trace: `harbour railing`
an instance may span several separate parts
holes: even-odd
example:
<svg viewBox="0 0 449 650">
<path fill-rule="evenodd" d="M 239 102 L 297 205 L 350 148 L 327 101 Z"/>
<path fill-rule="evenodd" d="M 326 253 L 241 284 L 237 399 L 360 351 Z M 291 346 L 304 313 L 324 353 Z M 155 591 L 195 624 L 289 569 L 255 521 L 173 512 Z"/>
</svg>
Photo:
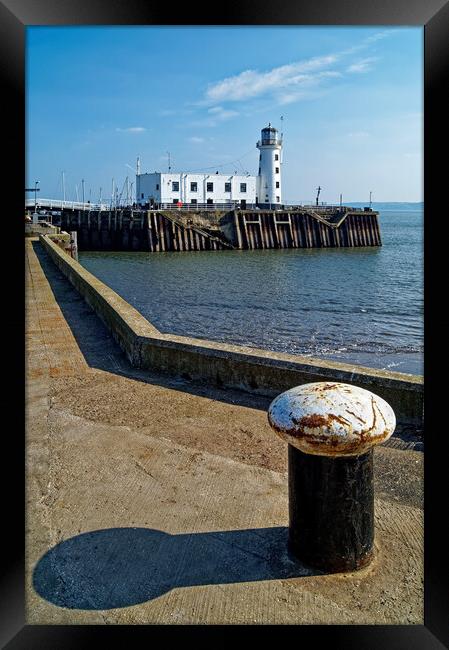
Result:
<svg viewBox="0 0 449 650">
<path fill-rule="evenodd" d="M 45 208 L 52 210 L 54 209 L 93 210 L 105 210 L 110 209 L 110 204 L 100 203 L 81 202 L 53 199 L 48 199 L 40 197 L 38 201 L 31 199 L 25 199 L 25 207 L 28 209 L 33 209 L 36 207 L 37 210 Z"/>
<path fill-rule="evenodd" d="M 303 209 L 334 213 L 338 211 L 348 211 L 348 206 L 337 204 L 320 203 L 319 205 L 299 203 L 292 204 L 266 204 L 262 207 L 254 203 L 243 204 L 238 200 L 219 203 L 183 203 L 163 202 L 152 205 L 146 204 L 117 204 L 109 202 L 94 203 L 45 198 L 40 198 L 36 203 L 34 199 L 25 199 L 25 208 L 34 212 L 34 207 L 38 211 L 48 210 L 49 211 L 66 209 L 92 211 L 103 211 L 129 209 L 143 210 L 147 209 L 154 210 L 162 209 L 167 210 L 194 211 L 239 210 L 256 210 L 260 209 L 279 210 L 299 210 Z M 363 208 L 350 208 L 365 211 L 372 209 L 367 206 Z"/>
</svg>

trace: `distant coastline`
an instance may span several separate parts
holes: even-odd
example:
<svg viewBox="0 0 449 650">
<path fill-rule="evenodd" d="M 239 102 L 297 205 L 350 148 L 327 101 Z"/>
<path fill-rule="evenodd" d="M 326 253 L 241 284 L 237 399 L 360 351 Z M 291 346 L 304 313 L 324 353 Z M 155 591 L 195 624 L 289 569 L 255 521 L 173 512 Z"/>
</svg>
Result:
<svg viewBox="0 0 449 650">
<path fill-rule="evenodd" d="M 424 202 L 376 202 L 372 201 L 372 208 L 377 211 L 383 211 L 392 210 L 396 211 L 401 210 L 420 210 L 424 209 Z M 365 206 L 369 204 L 367 201 L 363 202 L 353 202 L 349 201 L 344 204 L 354 207 L 360 207 Z"/>
<path fill-rule="evenodd" d="M 424 210 L 424 201 L 416 202 L 400 202 L 388 201 L 380 202 L 372 201 L 371 206 L 373 210 L 378 211 L 409 211 Z M 356 208 L 363 208 L 369 206 L 369 200 L 361 201 L 351 201 L 343 200 L 343 205 Z M 300 201 L 289 201 L 288 204 L 295 205 L 304 205 L 314 203 L 311 201 L 302 200 Z M 328 201 L 323 203 L 326 205 L 337 205 L 339 201 Z"/>
</svg>

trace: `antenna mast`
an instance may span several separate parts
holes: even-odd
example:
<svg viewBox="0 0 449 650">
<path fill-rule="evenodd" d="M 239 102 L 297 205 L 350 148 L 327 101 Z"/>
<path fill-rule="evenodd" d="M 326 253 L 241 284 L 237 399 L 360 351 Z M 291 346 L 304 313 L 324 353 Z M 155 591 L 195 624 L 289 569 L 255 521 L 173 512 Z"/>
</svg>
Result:
<svg viewBox="0 0 449 650">
<path fill-rule="evenodd" d="M 136 175 L 139 176 L 140 176 L 141 171 L 140 170 L 140 156 L 137 157 L 136 171 Z"/>
<path fill-rule="evenodd" d="M 280 117 L 281 123 L 281 143 L 283 143 L 283 123 L 284 117 L 282 116 Z M 281 149 L 280 158 L 280 162 L 283 163 L 283 148 Z"/>
<path fill-rule="evenodd" d="M 64 207 L 66 195 L 65 197 L 65 180 L 64 171 L 62 171 L 62 177 L 63 195 L 63 207 Z"/>
<path fill-rule="evenodd" d="M 319 198 L 320 192 L 322 188 L 319 186 L 318 186 L 317 190 L 316 203 L 317 208 L 319 204 Z"/>
</svg>

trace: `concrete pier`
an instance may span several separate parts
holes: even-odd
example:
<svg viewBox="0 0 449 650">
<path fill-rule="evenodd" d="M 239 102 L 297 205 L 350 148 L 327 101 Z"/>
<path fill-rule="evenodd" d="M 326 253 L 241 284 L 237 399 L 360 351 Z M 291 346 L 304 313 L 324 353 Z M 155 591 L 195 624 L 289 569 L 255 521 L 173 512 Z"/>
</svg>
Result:
<svg viewBox="0 0 449 650">
<path fill-rule="evenodd" d="M 133 367 L 104 325 L 60 271 L 38 241 L 26 240 L 27 551 L 26 612 L 27 624 L 423 624 L 422 452 L 391 445 L 378 447 L 374 453 L 376 529 L 378 533 L 373 564 L 358 572 L 327 576 L 293 561 L 285 551 L 288 528 L 287 493 L 287 461 L 284 444 L 273 435 L 265 416 L 271 398 L 202 384 Z"/>
<path fill-rule="evenodd" d="M 197 213 L 179 210 L 136 210 L 126 209 L 103 211 L 64 210 L 60 222 L 62 228 L 67 231 L 77 230 L 80 250 L 129 250 L 154 252 L 241 249 L 317 248 L 381 246 L 381 240 L 378 213 L 371 210 L 310 208 L 299 208 L 291 211 L 245 210 L 225 212 Z"/>
</svg>

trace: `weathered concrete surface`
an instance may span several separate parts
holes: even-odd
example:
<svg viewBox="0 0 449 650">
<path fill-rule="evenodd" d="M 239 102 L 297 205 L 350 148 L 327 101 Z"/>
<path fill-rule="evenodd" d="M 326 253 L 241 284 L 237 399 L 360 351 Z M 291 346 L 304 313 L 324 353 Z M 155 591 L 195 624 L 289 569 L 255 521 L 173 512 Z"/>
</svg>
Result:
<svg viewBox="0 0 449 650">
<path fill-rule="evenodd" d="M 27 300 L 26 323 L 27 382 L 27 623 L 40 623 L 423 623 L 422 548 L 422 452 L 381 447 L 375 450 L 376 495 L 376 559 L 370 567 L 356 574 L 318 575 L 289 559 L 285 550 L 288 516 L 285 444 L 272 433 L 266 417 L 267 398 L 179 381 L 133 368 L 101 322 L 51 262 L 38 242 L 27 241 Z"/>
<path fill-rule="evenodd" d="M 42 222 L 36 224 L 32 222 L 25 222 L 25 237 L 36 237 L 40 235 L 49 234 L 56 234 L 60 232 L 60 228 L 49 223 L 44 221 L 40 221 Z"/>
<path fill-rule="evenodd" d="M 136 310 L 108 287 L 67 255 L 46 237 L 41 237 L 41 243 L 55 263 L 104 322 L 135 367 L 156 369 L 165 373 L 197 380 L 207 380 L 215 385 L 243 389 L 255 394 L 276 397 L 279 393 L 301 384 L 320 381 L 335 381 L 347 383 L 372 391 L 391 404 L 399 422 L 421 428 L 423 413 L 423 377 L 356 366 L 339 362 L 326 361 L 247 347 L 169 334 L 161 333 Z"/>
</svg>

